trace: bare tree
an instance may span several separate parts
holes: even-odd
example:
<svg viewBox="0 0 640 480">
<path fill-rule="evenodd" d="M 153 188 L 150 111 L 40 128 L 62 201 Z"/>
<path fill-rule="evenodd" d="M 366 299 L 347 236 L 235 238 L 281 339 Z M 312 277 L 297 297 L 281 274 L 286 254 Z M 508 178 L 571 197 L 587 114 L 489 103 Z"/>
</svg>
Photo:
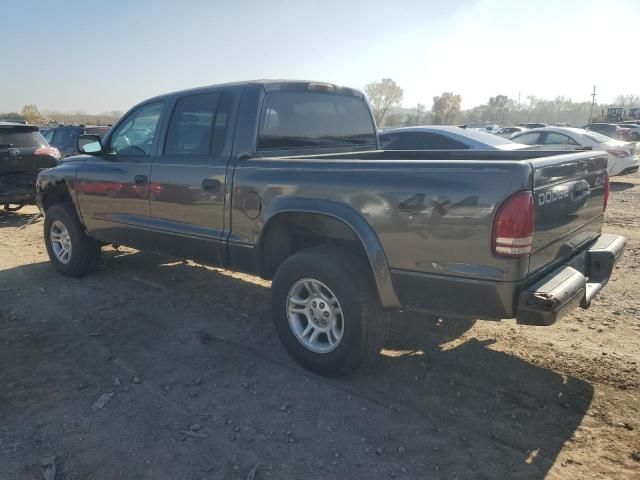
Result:
<svg viewBox="0 0 640 480">
<path fill-rule="evenodd" d="M 443 124 L 447 125 L 453 123 L 460 112 L 461 100 L 461 96 L 450 92 L 445 92 L 440 96 L 433 97 L 433 106 L 432 110 L 433 114 L 433 124 Z"/>
<path fill-rule="evenodd" d="M 416 112 L 416 123 L 417 125 L 421 125 L 425 117 L 426 107 L 424 104 L 418 103 L 415 108 Z"/>
<path fill-rule="evenodd" d="M 488 106 L 494 110 L 495 118 L 496 123 L 500 123 L 500 113 L 504 110 L 507 105 L 509 101 L 508 97 L 504 95 L 500 94 L 495 97 L 490 97 L 488 104 Z"/>
<path fill-rule="evenodd" d="M 21 114 L 28 123 L 36 125 L 43 123 L 45 121 L 45 117 L 41 114 L 35 104 L 31 104 L 29 105 L 24 105 L 22 109 Z"/>
<path fill-rule="evenodd" d="M 389 78 L 384 78 L 378 82 L 373 82 L 365 86 L 365 92 L 368 98 L 375 120 L 378 125 L 382 125 L 386 115 L 392 107 L 399 105 L 403 98 L 403 89 L 393 80 Z"/>
<path fill-rule="evenodd" d="M 633 94 L 627 94 L 623 95 L 619 95 L 615 98 L 614 103 L 616 105 L 630 109 L 636 107 L 640 101 L 640 96 Z"/>
<path fill-rule="evenodd" d="M 428 116 L 426 111 L 426 107 L 424 104 L 418 103 L 414 109 L 410 113 L 405 116 L 403 123 L 404 126 L 415 126 L 425 124 Z M 389 121 L 389 117 L 387 117 L 387 124 Z"/>
</svg>

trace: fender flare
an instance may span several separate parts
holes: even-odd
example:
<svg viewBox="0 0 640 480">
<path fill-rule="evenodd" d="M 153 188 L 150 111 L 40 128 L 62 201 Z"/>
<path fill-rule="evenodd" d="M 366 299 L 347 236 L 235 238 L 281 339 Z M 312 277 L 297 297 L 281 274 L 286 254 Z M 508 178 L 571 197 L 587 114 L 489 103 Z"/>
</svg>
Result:
<svg viewBox="0 0 640 480">
<path fill-rule="evenodd" d="M 390 269 L 382 245 L 372 227 L 359 212 L 343 204 L 334 201 L 295 197 L 284 197 L 273 202 L 262 216 L 262 224 L 261 233 L 258 242 L 258 258 L 261 258 L 264 239 L 272 221 L 281 214 L 290 213 L 305 213 L 329 216 L 343 223 L 353 231 L 365 250 L 373 275 L 381 306 L 386 309 L 400 309 L 401 305 L 393 286 Z"/>
</svg>

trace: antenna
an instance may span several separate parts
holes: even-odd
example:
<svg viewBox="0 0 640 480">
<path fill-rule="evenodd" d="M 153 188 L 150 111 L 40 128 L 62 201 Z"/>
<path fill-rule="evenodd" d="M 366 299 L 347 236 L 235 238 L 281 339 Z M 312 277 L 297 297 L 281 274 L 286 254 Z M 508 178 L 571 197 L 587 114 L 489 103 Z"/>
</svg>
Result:
<svg viewBox="0 0 640 480">
<path fill-rule="evenodd" d="M 591 123 L 593 110 L 595 102 L 596 96 L 596 87 L 594 84 L 593 92 L 591 95 L 592 99 L 592 103 L 591 104 L 589 118 L 587 123 Z"/>
</svg>

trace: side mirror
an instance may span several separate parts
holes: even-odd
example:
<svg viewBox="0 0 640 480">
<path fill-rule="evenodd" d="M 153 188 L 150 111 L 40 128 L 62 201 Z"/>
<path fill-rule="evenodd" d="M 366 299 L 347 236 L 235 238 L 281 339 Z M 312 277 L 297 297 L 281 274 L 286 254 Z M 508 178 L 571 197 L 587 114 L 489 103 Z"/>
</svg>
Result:
<svg viewBox="0 0 640 480">
<path fill-rule="evenodd" d="M 99 154 L 103 151 L 101 143 L 101 139 L 99 135 L 91 134 L 85 134 L 79 136 L 77 142 L 77 150 L 82 153 L 94 155 Z"/>
</svg>

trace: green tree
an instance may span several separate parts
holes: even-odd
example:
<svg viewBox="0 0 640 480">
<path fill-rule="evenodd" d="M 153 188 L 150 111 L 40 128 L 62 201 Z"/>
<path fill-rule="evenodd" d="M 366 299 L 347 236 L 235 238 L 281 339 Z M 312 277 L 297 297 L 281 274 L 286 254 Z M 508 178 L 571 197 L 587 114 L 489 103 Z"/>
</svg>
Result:
<svg viewBox="0 0 640 480">
<path fill-rule="evenodd" d="M 379 126 L 383 125 L 384 120 L 390 109 L 395 106 L 399 105 L 403 98 L 404 93 L 402 88 L 393 80 L 389 78 L 384 78 L 378 82 L 373 82 L 365 86 L 365 91 L 376 122 Z"/>
<path fill-rule="evenodd" d="M 450 92 L 445 92 L 440 96 L 433 97 L 433 105 L 432 109 L 433 115 L 433 124 L 441 124 L 448 125 L 454 123 L 460 112 L 461 100 L 461 96 Z"/>
</svg>

